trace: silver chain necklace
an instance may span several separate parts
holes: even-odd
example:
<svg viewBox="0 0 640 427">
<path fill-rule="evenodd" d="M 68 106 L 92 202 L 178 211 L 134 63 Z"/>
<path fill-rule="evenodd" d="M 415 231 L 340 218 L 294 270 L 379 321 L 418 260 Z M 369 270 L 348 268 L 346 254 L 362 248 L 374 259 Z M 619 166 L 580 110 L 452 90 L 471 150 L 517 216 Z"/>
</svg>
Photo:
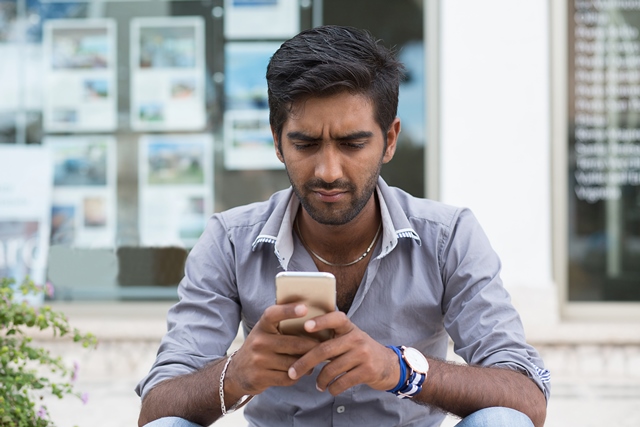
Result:
<svg viewBox="0 0 640 427">
<path fill-rule="evenodd" d="M 364 253 L 360 257 L 353 261 L 348 263 L 342 264 L 331 263 L 320 256 L 313 251 L 306 243 L 302 236 L 299 226 L 299 222 L 296 218 L 296 228 L 301 241 L 306 249 L 316 258 L 322 262 L 330 266 L 339 267 L 344 267 L 352 265 L 357 263 L 362 260 L 368 255 L 376 241 L 378 237 L 382 227 L 382 222 L 381 222 L 375 235 L 372 241 Z"/>
</svg>

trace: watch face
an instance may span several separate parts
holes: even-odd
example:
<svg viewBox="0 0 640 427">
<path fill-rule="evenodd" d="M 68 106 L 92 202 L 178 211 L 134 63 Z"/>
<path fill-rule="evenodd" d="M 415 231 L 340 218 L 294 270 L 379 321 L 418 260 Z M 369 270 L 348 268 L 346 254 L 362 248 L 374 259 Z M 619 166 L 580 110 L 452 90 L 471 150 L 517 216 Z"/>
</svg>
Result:
<svg viewBox="0 0 640 427">
<path fill-rule="evenodd" d="M 410 347 L 403 347 L 403 355 L 408 365 L 415 371 L 422 374 L 427 374 L 429 367 L 428 362 L 422 353 L 415 349 Z"/>
</svg>

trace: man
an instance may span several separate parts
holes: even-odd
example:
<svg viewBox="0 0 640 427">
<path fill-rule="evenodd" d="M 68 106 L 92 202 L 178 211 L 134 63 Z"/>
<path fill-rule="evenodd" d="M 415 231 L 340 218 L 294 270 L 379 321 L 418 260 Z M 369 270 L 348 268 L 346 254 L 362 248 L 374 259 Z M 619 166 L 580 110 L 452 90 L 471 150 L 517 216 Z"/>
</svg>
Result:
<svg viewBox="0 0 640 427">
<path fill-rule="evenodd" d="M 392 54 L 367 33 L 351 28 L 327 26 L 305 31 L 283 44 L 271 59 L 267 72 L 271 125 L 278 158 L 284 163 L 293 188 L 275 193 L 268 201 L 235 208 L 213 216 L 197 245 L 191 251 L 179 290 L 180 300 L 168 313 L 169 331 L 161 343 L 156 362 L 136 390 L 143 398 L 139 425 L 208 425 L 233 408 L 247 403 L 243 412 L 251 426 L 303 425 L 308 426 L 437 426 L 448 412 L 463 418 L 459 426 L 543 426 L 549 392 L 548 375 L 537 352 L 525 342 L 522 326 L 499 277 L 500 262 L 471 212 L 415 197 L 389 186 L 379 176 L 382 165 L 393 158 L 401 125 L 396 115 L 402 67 Z M 335 337 L 323 342 L 278 333 L 281 320 L 305 316 L 309 308 L 299 303 L 276 305 L 274 278 L 279 271 L 325 271 L 337 277 L 337 310 L 304 323 L 308 332 L 331 329 Z M 468 366 L 445 362 L 449 336 Z M 237 353 L 225 356 L 242 320 L 246 338 Z"/>
</svg>

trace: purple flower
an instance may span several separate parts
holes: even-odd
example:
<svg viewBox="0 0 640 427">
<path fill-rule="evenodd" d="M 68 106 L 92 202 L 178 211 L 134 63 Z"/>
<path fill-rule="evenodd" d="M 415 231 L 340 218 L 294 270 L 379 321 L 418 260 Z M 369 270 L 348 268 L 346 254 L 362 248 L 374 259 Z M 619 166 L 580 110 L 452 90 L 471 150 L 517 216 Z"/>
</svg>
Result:
<svg viewBox="0 0 640 427">
<path fill-rule="evenodd" d="M 84 405 L 85 404 L 88 402 L 89 396 L 87 392 L 83 392 L 81 396 L 81 399 Z"/>
<path fill-rule="evenodd" d="M 51 282 L 47 281 L 45 285 L 45 292 L 48 297 L 53 298 L 55 291 L 54 287 Z"/>
<path fill-rule="evenodd" d="M 37 412 L 36 415 L 38 418 L 43 419 L 47 416 L 47 412 L 45 407 L 43 406 L 41 406 Z"/>
<path fill-rule="evenodd" d="M 78 378 L 79 367 L 79 363 L 76 361 L 74 361 L 73 366 L 73 370 L 71 376 L 71 382 L 74 383 Z"/>
</svg>

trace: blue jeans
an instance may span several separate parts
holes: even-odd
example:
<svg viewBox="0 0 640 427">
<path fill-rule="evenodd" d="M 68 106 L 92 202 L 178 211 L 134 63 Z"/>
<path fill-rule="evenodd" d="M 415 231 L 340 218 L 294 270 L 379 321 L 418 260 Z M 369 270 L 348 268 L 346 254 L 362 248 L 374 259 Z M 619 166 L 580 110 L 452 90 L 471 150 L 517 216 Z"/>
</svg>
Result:
<svg viewBox="0 0 640 427">
<path fill-rule="evenodd" d="M 533 424 L 529 417 L 518 411 L 509 408 L 501 407 L 489 407 L 473 413 L 461 420 L 455 427 L 533 427 Z"/>
<path fill-rule="evenodd" d="M 468 416 L 459 422 L 455 427 L 533 427 L 531 420 L 524 414 L 513 409 L 500 407 L 492 407 L 480 410 Z M 145 427 L 202 427 L 196 424 L 177 417 L 167 417 L 152 422 L 145 425 Z"/>
<path fill-rule="evenodd" d="M 197 424 L 178 417 L 166 417 L 151 422 L 144 425 L 144 427 L 203 427 Z"/>
</svg>

